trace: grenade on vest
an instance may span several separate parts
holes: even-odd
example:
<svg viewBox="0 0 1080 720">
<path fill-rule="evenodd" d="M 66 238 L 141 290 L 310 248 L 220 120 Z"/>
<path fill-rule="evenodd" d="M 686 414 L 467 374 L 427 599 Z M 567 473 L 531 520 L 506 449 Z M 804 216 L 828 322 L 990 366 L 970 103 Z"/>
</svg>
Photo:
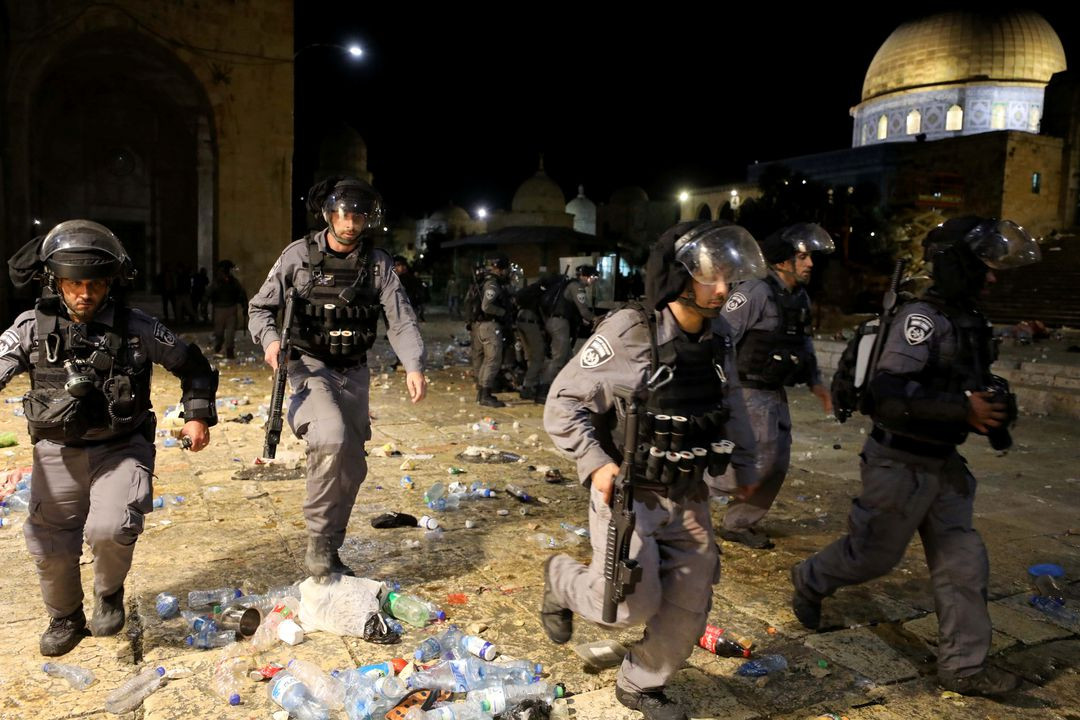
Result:
<svg viewBox="0 0 1080 720">
<path fill-rule="evenodd" d="M 672 420 L 671 416 L 665 414 L 655 415 L 654 421 L 653 438 L 653 446 L 663 452 L 668 452 L 670 445 L 670 432 Z"/>
<path fill-rule="evenodd" d="M 683 443 L 685 434 L 689 426 L 689 422 L 687 418 L 682 416 L 671 416 L 669 450 L 676 452 L 681 452 L 683 448 Z"/>
<path fill-rule="evenodd" d="M 734 444 L 730 439 L 710 444 L 710 451 L 708 457 L 708 471 L 711 476 L 716 477 L 723 475 L 726 470 L 731 459 L 732 453 L 734 449 Z"/>
<path fill-rule="evenodd" d="M 64 365 L 67 375 L 67 379 L 65 383 L 65 388 L 71 396 L 78 398 L 84 397 L 92 391 L 94 387 L 94 378 L 85 370 L 79 367 L 74 360 L 69 359 L 64 361 Z"/>
<path fill-rule="evenodd" d="M 679 473 L 680 453 L 669 450 L 665 455 L 665 463 L 661 472 L 661 483 L 665 485 L 671 485 L 678 479 Z"/>
</svg>

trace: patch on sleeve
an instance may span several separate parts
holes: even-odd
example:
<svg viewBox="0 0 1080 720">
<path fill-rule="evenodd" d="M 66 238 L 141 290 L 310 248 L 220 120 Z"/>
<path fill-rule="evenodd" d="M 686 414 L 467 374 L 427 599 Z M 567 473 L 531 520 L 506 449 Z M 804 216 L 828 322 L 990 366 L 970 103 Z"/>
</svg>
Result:
<svg viewBox="0 0 1080 720">
<path fill-rule="evenodd" d="M 19 346 L 20 342 L 19 336 L 15 330 L 8 328 L 0 337 L 0 357 L 5 356 Z"/>
<path fill-rule="evenodd" d="M 497 293 L 494 288 L 487 288 L 484 293 L 485 299 L 490 300 L 495 300 Z"/>
<path fill-rule="evenodd" d="M 725 312 L 732 312 L 736 310 L 747 302 L 746 296 L 742 292 L 737 292 L 730 297 L 724 308 Z"/>
<path fill-rule="evenodd" d="M 153 333 L 155 340 L 162 344 L 170 347 L 174 347 L 176 343 L 176 338 L 174 334 L 160 322 L 156 322 L 154 328 Z"/>
<path fill-rule="evenodd" d="M 587 369 L 593 369 L 603 364 L 614 357 L 614 352 L 609 342 L 601 335 L 595 335 L 581 351 L 580 362 L 581 367 Z"/>
<path fill-rule="evenodd" d="M 933 333 L 935 326 L 932 320 L 925 315 L 914 313 L 907 316 L 905 323 L 904 332 L 905 338 L 909 345 L 917 345 L 922 343 L 929 339 Z"/>
<path fill-rule="evenodd" d="M 281 265 L 282 260 L 280 255 L 274 264 L 269 271 L 267 277 L 268 281 L 275 277 Z"/>
<path fill-rule="evenodd" d="M 587 296 L 584 290 L 576 292 L 576 299 L 579 304 L 586 305 L 587 303 Z"/>
</svg>

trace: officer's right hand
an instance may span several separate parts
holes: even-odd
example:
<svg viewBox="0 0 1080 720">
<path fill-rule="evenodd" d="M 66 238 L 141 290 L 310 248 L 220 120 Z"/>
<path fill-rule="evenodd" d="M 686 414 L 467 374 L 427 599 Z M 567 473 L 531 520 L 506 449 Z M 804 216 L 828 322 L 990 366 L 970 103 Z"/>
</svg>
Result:
<svg viewBox="0 0 1080 720">
<path fill-rule="evenodd" d="M 612 463 L 608 463 L 593 471 L 590 476 L 592 487 L 599 491 L 603 497 L 604 503 L 610 506 L 613 489 L 614 481 L 619 472 L 619 465 Z"/>
<path fill-rule="evenodd" d="M 1007 419 L 1007 409 L 1004 403 L 992 401 L 993 393 L 982 391 L 968 393 L 969 406 L 967 420 L 968 424 L 980 433 L 985 434 L 992 428 L 1000 427 Z"/>
<path fill-rule="evenodd" d="M 269 344 L 264 353 L 264 360 L 275 372 L 278 367 L 278 358 L 280 351 L 280 341 L 274 341 Z"/>
</svg>

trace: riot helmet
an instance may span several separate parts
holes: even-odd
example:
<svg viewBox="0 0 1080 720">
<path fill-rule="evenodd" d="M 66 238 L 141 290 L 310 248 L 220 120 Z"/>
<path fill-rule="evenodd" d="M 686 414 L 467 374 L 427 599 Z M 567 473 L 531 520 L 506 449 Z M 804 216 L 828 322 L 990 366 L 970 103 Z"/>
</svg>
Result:
<svg viewBox="0 0 1080 720">
<path fill-rule="evenodd" d="M 575 271 L 578 276 L 583 277 L 599 277 L 600 273 L 595 265 L 587 264 L 583 264 L 576 267 Z"/>
<path fill-rule="evenodd" d="M 370 233 L 383 226 L 383 205 L 381 196 L 368 182 L 352 177 L 345 177 L 334 183 L 327 193 L 321 204 L 322 215 L 336 239 L 346 244 L 353 243 L 336 235 L 332 220 L 334 216 L 343 217 L 353 215 L 359 215 L 364 217 L 363 233 Z M 312 192 L 317 191 L 313 187 Z"/>
<path fill-rule="evenodd" d="M 490 253 L 485 258 L 485 265 L 488 269 L 506 271 L 510 269 L 510 261 L 508 257 L 501 253 Z"/>
<path fill-rule="evenodd" d="M 135 270 L 131 260 L 119 239 L 109 229 L 98 223 L 87 220 L 70 220 L 58 224 L 46 236 L 41 245 L 40 257 L 52 279 L 88 280 L 93 279 L 119 279 L 128 281 L 134 278 Z"/>
<path fill-rule="evenodd" d="M 925 260 L 932 263 L 933 286 L 935 293 L 951 300 L 960 300 L 977 296 L 983 288 L 989 271 L 1009 269 L 1038 262 L 1041 258 L 1040 248 L 1030 234 L 1012 221 L 974 216 L 965 216 L 947 221 L 930 232 L 923 242 Z"/>
<path fill-rule="evenodd" d="M 768 236 L 761 244 L 762 255 L 772 265 L 778 264 L 794 258 L 798 253 L 808 253 L 819 252 L 827 254 L 835 251 L 835 244 L 829 233 L 816 223 L 797 223 L 786 227 Z"/>
</svg>

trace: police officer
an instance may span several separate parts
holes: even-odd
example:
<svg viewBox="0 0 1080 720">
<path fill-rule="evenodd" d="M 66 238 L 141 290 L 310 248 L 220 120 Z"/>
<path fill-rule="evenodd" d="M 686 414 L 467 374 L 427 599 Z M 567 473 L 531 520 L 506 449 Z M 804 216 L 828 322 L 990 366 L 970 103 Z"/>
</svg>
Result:
<svg viewBox="0 0 1080 720">
<path fill-rule="evenodd" d="M 722 317 L 730 325 L 737 352 L 741 392 L 753 426 L 758 452 L 756 460 L 761 486 L 749 500 L 734 499 L 726 510 L 720 537 L 758 549 L 773 548 L 772 540 L 756 526 L 769 510 L 784 481 L 790 464 L 791 420 L 785 387 L 805 383 L 821 401 L 827 413 L 832 411 L 830 395 L 822 381 L 812 343 L 810 302 L 804 286 L 810 281 L 814 252 L 832 252 L 834 244 L 827 232 L 817 224 L 803 223 L 790 226 L 769 236 L 761 245 L 763 254 L 770 267 L 766 278 L 751 280 L 737 287 L 724 306 Z M 733 481 L 729 476 L 717 484 L 716 491 L 725 492 L 731 489 Z"/>
<path fill-rule="evenodd" d="M 542 317 L 537 307 L 522 304 L 519 295 L 518 308 L 515 320 L 515 331 L 524 352 L 526 364 L 526 370 L 519 394 L 521 399 L 528 400 L 537 400 L 537 393 L 546 357 L 546 348 L 541 324 Z"/>
<path fill-rule="evenodd" d="M 280 336 L 274 317 L 285 304 L 287 295 L 294 288 L 299 297 L 294 315 L 293 348 L 287 367 L 292 393 L 286 417 L 295 435 L 307 442 L 307 498 L 303 508 L 308 534 L 305 567 L 313 577 L 324 577 L 331 573 L 353 574 L 338 556 L 355 499 L 367 472 L 364 444 L 371 436 L 368 396 L 370 377 L 366 354 L 374 342 L 380 310 L 386 311 L 389 343 L 406 369 L 406 385 L 412 403 L 420 402 L 427 392 L 422 365 L 424 350 L 416 318 L 387 253 L 373 247 L 373 239 L 382 226 L 382 198 L 368 183 L 352 177 L 334 177 L 310 189 L 308 205 L 328 226 L 288 245 L 249 304 L 249 329 L 254 341 L 263 347 L 267 364 L 276 369 L 280 350 Z"/>
<path fill-rule="evenodd" d="M 485 273 L 479 283 L 478 296 L 473 308 L 470 328 L 473 339 L 473 364 L 477 385 L 477 402 L 482 406 L 500 408 L 506 404 L 492 394 L 504 359 L 504 344 L 512 327 L 513 313 L 513 300 L 508 288 L 510 265 L 509 259 L 504 255 L 496 253 L 488 256 L 485 262 Z"/>
<path fill-rule="evenodd" d="M 822 600 L 842 587 L 861 583 L 888 573 L 903 555 L 915 531 L 920 533 L 932 581 L 939 624 L 938 679 L 945 688 L 963 694 L 994 695 L 1015 689 L 1019 679 L 985 664 L 991 641 L 991 624 L 987 609 L 988 560 L 984 544 L 972 526 L 975 480 L 957 449 L 971 431 L 988 435 L 993 448 L 1004 449 L 1011 443 L 1007 425 L 1015 419 L 1015 400 L 1003 380 L 989 374 L 994 355 L 991 326 L 975 308 L 975 301 L 995 279 L 993 272 L 1034 262 L 1040 258 L 1039 248 L 1025 231 L 1009 221 L 967 217 L 950 220 L 929 233 L 926 244 L 934 283 L 924 296 L 901 307 L 889 329 L 876 367 L 870 370 L 873 429 L 861 452 L 862 493 L 852 504 L 848 534 L 792 569 L 794 613 L 807 628 L 818 629 Z"/>
<path fill-rule="evenodd" d="M 84 220 L 63 221 L 47 234 L 40 246 L 40 261 L 47 287 L 33 310 L 22 313 L 0 339 L 0 389 L 20 372 L 30 372 L 31 388 L 22 401 L 34 447 L 29 519 L 23 528 L 28 549 L 35 561 L 44 603 L 51 620 L 38 645 L 43 656 L 65 655 L 79 643 L 86 629 L 79 561 L 84 537 L 94 553 L 94 610 L 89 628 L 95 636 L 116 635 L 124 625 L 124 582 L 131 565 L 135 542 L 143 529 L 144 515 L 152 510 L 155 420 L 150 401 L 152 363 L 159 363 L 181 379 L 185 424 L 180 432 L 192 451 L 202 450 L 209 442 L 209 427 L 216 423 L 215 398 L 217 375 L 196 345 L 183 342 L 155 319 L 112 298 L 109 290 L 135 276 L 130 259 L 116 235 L 100 224 Z"/>
<path fill-rule="evenodd" d="M 213 309 L 213 353 L 219 353 L 224 345 L 225 358 L 235 358 L 235 339 L 238 312 L 246 310 L 248 299 L 242 286 L 232 273 L 235 265 L 231 260 L 225 259 L 218 262 L 215 268 L 215 276 L 207 294 L 209 302 Z"/>
<path fill-rule="evenodd" d="M 590 490 L 590 526 L 593 548 L 592 564 L 584 566 L 564 554 L 547 561 L 540 621 L 552 642 L 565 644 L 571 637 L 573 612 L 593 622 L 601 622 L 604 587 L 604 561 L 613 482 L 620 470 L 622 435 L 618 427 L 627 410 L 614 394 L 620 385 L 630 389 L 652 416 L 639 437 L 643 442 L 631 468 L 636 525 L 628 553 L 644 570 L 636 588 L 618 608 L 614 628 L 645 622 L 645 636 L 627 653 L 616 682 L 616 699 L 650 718 L 678 720 L 686 717 L 682 709 L 664 694 L 664 686 L 688 656 L 704 628 L 719 570 L 719 555 L 712 529 L 703 471 L 684 473 L 673 464 L 655 464 L 644 461 L 661 442 L 661 417 L 673 422 L 661 445 L 667 448 L 707 448 L 724 439 L 735 443 L 730 458 L 743 493 L 750 494 L 757 482 L 753 458 L 753 436 L 739 395 L 731 342 L 722 324 L 712 324 L 726 298 L 729 283 L 765 273 L 765 265 L 754 239 L 743 228 L 725 223 L 700 221 L 675 225 L 653 246 L 648 262 L 646 304 L 617 311 L 604 320 L 573 361 L 564 367 L 550 389 L 544 415 L 545 428 L 558 448 L 576 460 L 579 478 Z M 681 423 L 679 441 L 673 440 L 675 422 Z"/>
<path fill-rule="evenodd" d="M 599 272 L 595 266 L 583 264 L 576 267 L 575 276 L 564 283 L 550 306 L 543 308 L 546 314 L 545 325 L 550 345 L 550 356 L 545 366 L 542 381 L 542 386 L 538 393 L 540 399 L 546 396 L 548 388 L 555 377 L 566 364 L 570 358 L 578 331 L 582 323 L 593 323 L 595 315 L 588 301 L 587 288 L 599 278 Z"/>
</svg>

